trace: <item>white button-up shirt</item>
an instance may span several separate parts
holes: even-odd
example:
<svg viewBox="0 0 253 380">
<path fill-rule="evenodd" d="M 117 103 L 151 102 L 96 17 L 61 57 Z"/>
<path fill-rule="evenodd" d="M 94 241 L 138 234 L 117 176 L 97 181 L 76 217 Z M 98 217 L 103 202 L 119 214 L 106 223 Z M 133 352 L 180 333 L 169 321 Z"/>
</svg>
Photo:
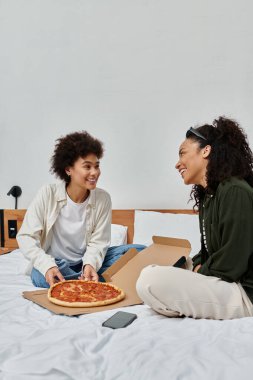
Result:
<svg viewBox="0 0 253 380">
<path fill-rule="evenodd" d="M 44 276 L 49 268 L 56 266 L 55 259 L 50 255 L 46 253 L 51 246 L 52 236 L 52 228 L 57 218 L 62 207 L 67 203 L 66 186 L 64 182 L 54 184 L 46 185 L 41 188 L 29 207 L 27 211 L 22 225 L 17 236 L 17 240 L 20 248 L 25 257 L 31 262 L 27 269 L 27 273 L 31 272 L 32 267 L 40 271 Z M 90 264 L 97 272 L 101 267 L 107 250 L 110 245 L 111 229 L 111 199 L 109 194 L 101 189 L 97 188 L 90 191 L 87 208 L 86 219 L 86 229 L 84 233 L 85 244 L 87 248 L 83 258 L 83 265 Z"/>
</svg>

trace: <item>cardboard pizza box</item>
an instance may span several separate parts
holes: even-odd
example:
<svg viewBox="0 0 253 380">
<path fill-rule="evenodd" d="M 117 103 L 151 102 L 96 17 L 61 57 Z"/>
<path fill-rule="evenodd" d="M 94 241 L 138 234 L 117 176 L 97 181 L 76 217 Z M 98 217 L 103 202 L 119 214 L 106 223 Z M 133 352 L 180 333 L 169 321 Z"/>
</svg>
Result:
<svg viewBox="0 0 253 380">
<path fill-rule="evenodd" d="M 136 290 L 136 283 L 142 269 L 147 266 L 153 264 L 165 266 L 173 265 L 181 256 L 188 257 L 191 250 L 191 246 L 188 240 L 174 238 L 154 236 L 152 245 L 139 252 L 135 249 L 131 249 L 127 252 L 107 270 L 102 274 L 106 281 L 115 285 L 124 290 L 126 297 L 121 301 L 114 304 L 98 307 L 75 307 L 75 308 L 59 306 L 52 303 L 47 299 L 47 289 L 32 291 L 27 291 L 23 292 L 23 297 L 57 314 L 72 316 L 120 308 L 133 305 L 142 304 L 142 300 L 138 296 Z"/>
</svg>

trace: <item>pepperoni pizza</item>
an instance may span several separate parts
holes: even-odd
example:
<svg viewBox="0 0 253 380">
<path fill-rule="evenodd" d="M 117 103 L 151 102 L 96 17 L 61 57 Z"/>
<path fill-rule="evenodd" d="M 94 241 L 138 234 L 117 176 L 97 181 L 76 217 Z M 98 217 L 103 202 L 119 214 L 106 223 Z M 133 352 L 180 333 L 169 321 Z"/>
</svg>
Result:
<svg viewBox="0 0 253 380">
<path fill-rule="evenodd" d="M 63 306 L 74 307 L 89 307 L 102 306 L 110 304 L 115 303 L 123 299 L 125 296 L 124 291 L 112 284 L 92 281 L 76 280 L 65 280 L 67 281 L 55 283 L 48 291 L 48 298 L 52 303 Z"/>
</svg>

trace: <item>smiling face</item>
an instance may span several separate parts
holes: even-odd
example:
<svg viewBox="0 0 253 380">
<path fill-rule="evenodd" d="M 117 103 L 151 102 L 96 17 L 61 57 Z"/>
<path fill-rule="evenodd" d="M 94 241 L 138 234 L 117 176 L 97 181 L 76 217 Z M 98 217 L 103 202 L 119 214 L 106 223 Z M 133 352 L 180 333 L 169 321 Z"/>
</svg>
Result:
<svg viewBox="0 0 253 380">
<path fill-rule="evenodd" d="M 69 185 L 77 187 L 85 191 L 88 190 L 92 190 L 96 188 L 96 185 L 101 172 L 100 173 L 99 161 L 95 154 L 90 154 L 85 157 L 80 157 L 76 160 L 72 166 L 66 169 L 66 173 L 70 176 L 71 180 Z"/>
<path fill-rule="evenodd" d="M 210 145 L 206 145 L 204 148 L 200 148 L 198 142 L 192 139 L 188 138 L 180 145 L 179 151 L 179 160 L 175 167 L 179 172 L 183 179 L 185 184 L 202 185 L 200 186 L 206 187 L 206 169 L 208 162 L 208 157 L 210 153 L 211 149 Z"/>
</svg>

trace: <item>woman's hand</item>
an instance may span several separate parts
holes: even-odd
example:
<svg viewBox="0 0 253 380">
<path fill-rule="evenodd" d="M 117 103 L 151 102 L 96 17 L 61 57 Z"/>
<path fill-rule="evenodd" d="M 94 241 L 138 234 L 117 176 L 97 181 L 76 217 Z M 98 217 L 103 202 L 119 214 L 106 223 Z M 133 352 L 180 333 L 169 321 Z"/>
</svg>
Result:
<svg viewBox="0 0 253 380">
<path fill-rule="evenodd" d="M 96 281 L 96 283 L 99 279 L 99 277 L 97 273 L 93 267 L 91 265 L 87 264 L 86 264 L 83 269 L 83 273 L 82 274 L 79 278 L 79 279 L 89 281 Z"/>
<path fill-rule="evenodd" d="M 199 272 L 197 271 L 201 268 L 201 264 L 200 264 L 196 266 L 193 271 L 195 272 Z"/>
<path fill-rule="evenodd" d="M 64 277 L 62 275 L 57 266 L 51 268 L 46 272 L 45 277 L 45 278 L 47 282 L 50 286 L 50 287 L 55 283 L 56 283 L 60 281 L 65 281 Z"/>
</svg>

